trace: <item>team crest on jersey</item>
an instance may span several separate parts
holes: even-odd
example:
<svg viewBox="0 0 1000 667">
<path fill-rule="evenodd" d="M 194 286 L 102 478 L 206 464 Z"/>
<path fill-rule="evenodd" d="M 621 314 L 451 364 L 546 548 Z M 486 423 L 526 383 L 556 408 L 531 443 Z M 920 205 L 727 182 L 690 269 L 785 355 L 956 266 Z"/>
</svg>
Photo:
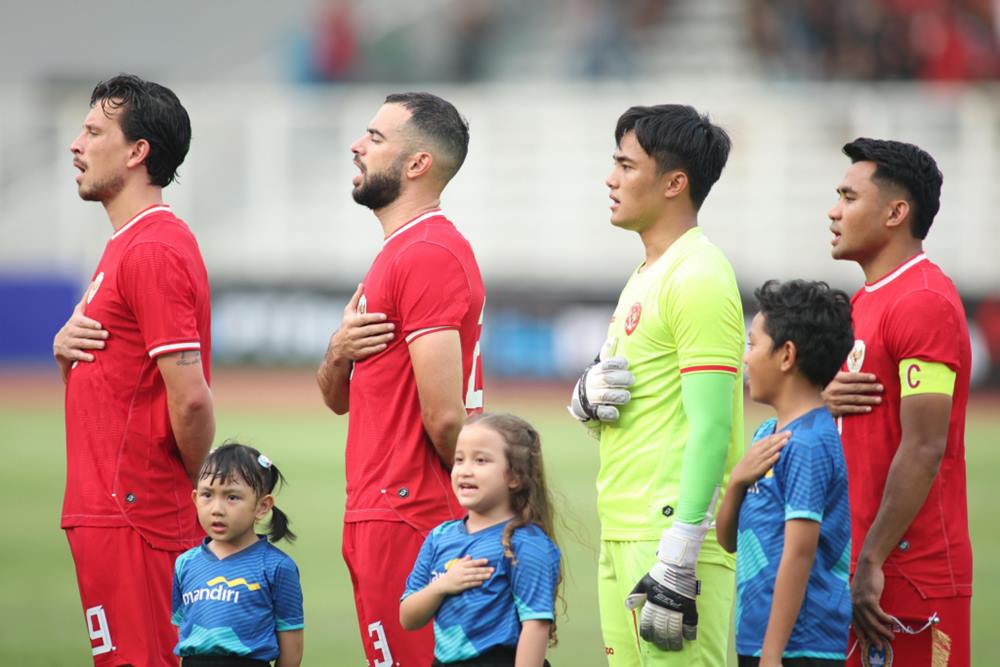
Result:
<svg viewBox="0 0 1000 667">
<path fill-rule="evenodd" d="M 854 346 L 847 358 L 847 367 L 850 372 L 859 372 L 861 369 L 865 358 L 866 350 L 864 340 L 856 339 Z"/>
<path fill-rule="evenodd" d="M 100 272 L 95 278 L 87 294 L 86 303 L 90 304 L 94 298 L 104 279 L 104 272 Z"/>
<path fill-rule="evenodd" d="M 358 303 L 357 312 L 359 315 L 363 315 L 367 313 L 367 300 L 365 295 L 361 295 Z"/>
<path fill-rule="evenodd" d="M 890 667 L 893 663 L 893 651 L 891 645 L 887 643 L 884 649 L 879 649 L 870 645 L 863 645 L 863 649 L 861 655 L 861 660 L 863 667 Z"/>
<path fill-rule="evenodd" d="M 628 316 L 625 321 L 625 331 L 627 335 L 631 335 L 634 332 L 638 325 L 640 320 L 642 309 L 641 303 L 637 302 L 632 305 Z"/>
</svg>

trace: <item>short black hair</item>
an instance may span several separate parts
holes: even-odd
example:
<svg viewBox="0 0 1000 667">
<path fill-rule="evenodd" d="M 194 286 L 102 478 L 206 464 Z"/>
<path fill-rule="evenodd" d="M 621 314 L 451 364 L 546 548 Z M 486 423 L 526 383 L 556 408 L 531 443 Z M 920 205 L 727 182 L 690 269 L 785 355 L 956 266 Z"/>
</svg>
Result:
<svg viewBox="0 0 1000 667">
<path fill-rule="evenodd" d="M 910 230 L 913 237 L 921 240 L 925 239 L 940 205 L 940 194 L 943 176 L 932 156 L 915 145 L 898 141 L 873 139 L 861 137 L 843 146 L 843 152 L 855 163 L 869 160 L 877 165 L 872 179 L 878 183 L 894 185 L 904 189 L 911 204 L 911 221 Z"/>
<path fill-rule="evenodd" d="M 468 151 L 469 139 L 469 124 L 451 103 L 426 91 L 389 94 L 384 101 L 388 104 L 398 104 L 410 111 L 411 117 L 408 122 L 424 137 L 430 140 L 443 154 L 446 181 L 450 180 L 458 171 L 464 162 Z"/>
<path fill-rule="evenodd" d="M 211 450 L 203 462 L 199 472 L 199 480 L 207 480 L 211 484 L 218 482 L 224 484 L 233 480 L 240 480 L 252 489 L 257 499 L 275 492 L 278 487 L 286 483 L 283 475 L 273 463 L 256 449 L 250 446 L 227 440 L 223 445 Z M 272 506 L 268 535 L 271 542 L 285 539 L 291 542 L 296 539 L 296 534 L 289 528 L 290 521 L 287 515 L 276 506 Z"/>
<path fill-rule="evenodd" d="M 183 162 L 189 150 L 191 138 L 191 126 L 188 114 L 173 91 L 159 84 L 145 80 L 133 75 L 122 74 L 97 84 L 91 95 L 91 107 L 100 102 L 105 113 L 109 114 L 110 110 L 119 110 L 118 121 L 127 140 L 133 142 L 144 139 L 150 144 L 150 152 L 145 162 L 151 184 L 164 187 L 178 178 L 177 169 Z"/>
<path fill-rule="evenodd" d="M 850 298 L 845 292 L 831 288 L 824 282 L 793 280 L 783 283 L 770 279 L 753 292 L 763 318 L 763 328 L 772 339 L 772 351 L 790 341 L 796 346 L 798 369 L 811 383 L 823 388 L 833 379 L 854 345 Z"/>
<path fill-rule="evenodd" d="M 688 105 L 663 104 L 652 106 L 633 106 L 623 113 L 618 120 L 615 131 L 616 144 L 620 146 L 623 135 L 633 130 L 640 147 L 655 160 L 660 174 L 678 168 L 687 174 L 690 198 L 696 210 L 700 208 L 712 187 L 719 178 L 727 161 L 731 146 L 730 138 L 724 129 L 710 122 L 709 118 Z"/>
</svg>

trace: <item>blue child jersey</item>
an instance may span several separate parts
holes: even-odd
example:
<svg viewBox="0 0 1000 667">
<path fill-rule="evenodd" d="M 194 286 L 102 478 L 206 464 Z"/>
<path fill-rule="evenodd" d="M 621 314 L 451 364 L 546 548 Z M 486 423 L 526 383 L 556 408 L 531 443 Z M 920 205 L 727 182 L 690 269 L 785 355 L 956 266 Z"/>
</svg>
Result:
<svg viewBox="0 0 1000 667">
<path fill-rule="evenodd" d="M 522 622 L 530 620 L 554 620 L 554 597 L 559 577 L 560 551 L 541 528 L 533 524 L 516 529 L 512 537 L 513 560 L 505 557 L 501 540 L 507 521 L 469 534 L 464 520 L 454 520 L 439 525 L 425 539 L 406 585 L 402 599 L 422 589 L 446 571 L 456 561 L 467 555 L 475 559 L 485 558 L 495 571 L 482 585 L 445 598 L 434 617 L 435 657 L 445 663 L 473 658 L 496 646 L 517 647 Z"/>
<path fill-rule="evenodd" d="M 267 661 L 275 660 L 279 654 L 276 632 L 302 629 L 304 625 L 302 596 L 298 568 L 290 557 L 267 541 L 266 536 L 259 536 L 258 542 L 221 560 L 208 547 L 211 538 L 206 538 L 202 544 L 187 551 L 176 559 L 173 585 L 173 623 L 179 628 L 179 641 L 173 652 L 180 656 L 232 655 Z"/>
<path fill-rule="evenodd" d="M 736 650 L 739 655 L 759 656 L 768 624 L 777 574 L 783 551 L 785 522 L 794 519 L 805 519 L 821 523 L 818 546 L 800 612 L 783 655 L 787 658 L 808 657 L 826 659 L 845 659 L 851 610 L 849 587 L 850 543 L 850 518 L 846 466 L 836 425 L 828 409 L 820 406 L 788 424 L 786 428 L 792 435 L 772 469 L 749 489 L 740 509 L 737 560 Z M 776 420 L 771 418 L 759 427 L 753 438 L 753 443 L 775 432 Z"/>
</svg>

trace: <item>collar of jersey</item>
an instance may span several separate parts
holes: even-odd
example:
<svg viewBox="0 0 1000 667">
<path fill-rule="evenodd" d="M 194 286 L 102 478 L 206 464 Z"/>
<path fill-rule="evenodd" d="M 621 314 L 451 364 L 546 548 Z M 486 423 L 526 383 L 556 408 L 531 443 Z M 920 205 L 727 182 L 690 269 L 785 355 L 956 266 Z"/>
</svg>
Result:
<svg viewBox="0 0 1000 667">
<path fill-rule="evenodd" d="M 888 275 L 881 279 L 871 284 L 865 284 L 864 288 L 866 292 L 873 292 L 888 284 L 897 278 L 910 268 L 922 261 L 927 259 L 925 253 L 922 252 L 904 263 L 897 268 Z"/>
<path fill-rule="evenodd" d="M 207 536 L 201 541 L 201 550 L 203 554 L 212 559 L 219 562 L 232 560 L 241 557 L 245 554 L 259 548 L 262 543 L 267 543 L 267 536 L 258 534 L 258 541 L 222 559 L 219 558 L 209 547 L 209 543 L 211 542 L 211 538 Z"/>
<path fill-rule="evenodd" d="M 468 529 L 468 514 L 465 518 L 460 520 L 463 529 L 466 534 L 470 536 L 485 534 L 491 531 L 502 531 L 503 529 L 512 519 L 505 520 L 474 532 L 470 532 Z"/>
<path fill-rule="evenodd" d="M 421 215 L 404 224 L 389 235 L 384 239 L 383 246 L 384 246 L 393 238 L 423 222 L 430 218 L 443 215 L 440 208 L 436 208 Z"/>
<path fill-rule="evenodd" d="M 157 204 L 146 208 L 135 215 L 132 219 L 119 229 L 112 234 L 111 241 L 123 234 L 141 220 L 157 212 L 170 211 L 170 206 L 166 204 Z"/>
</svg>

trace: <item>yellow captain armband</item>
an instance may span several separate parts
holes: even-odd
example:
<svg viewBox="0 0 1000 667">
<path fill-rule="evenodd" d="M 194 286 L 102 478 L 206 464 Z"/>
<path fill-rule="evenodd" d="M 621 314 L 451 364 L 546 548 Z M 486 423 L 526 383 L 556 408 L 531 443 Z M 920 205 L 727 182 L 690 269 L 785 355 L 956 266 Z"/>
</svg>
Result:
<svg viewBox="0 0 1000 667">
<path fill-rule="evenodd" d="M 956 373 L 944 363 L 929 361 L 913 358 L 900 360 L 899 370 L 901 397 L 906 397 L 912 395 L 934 393 L 952 396 L 956 377 Z"/>
</svg>

